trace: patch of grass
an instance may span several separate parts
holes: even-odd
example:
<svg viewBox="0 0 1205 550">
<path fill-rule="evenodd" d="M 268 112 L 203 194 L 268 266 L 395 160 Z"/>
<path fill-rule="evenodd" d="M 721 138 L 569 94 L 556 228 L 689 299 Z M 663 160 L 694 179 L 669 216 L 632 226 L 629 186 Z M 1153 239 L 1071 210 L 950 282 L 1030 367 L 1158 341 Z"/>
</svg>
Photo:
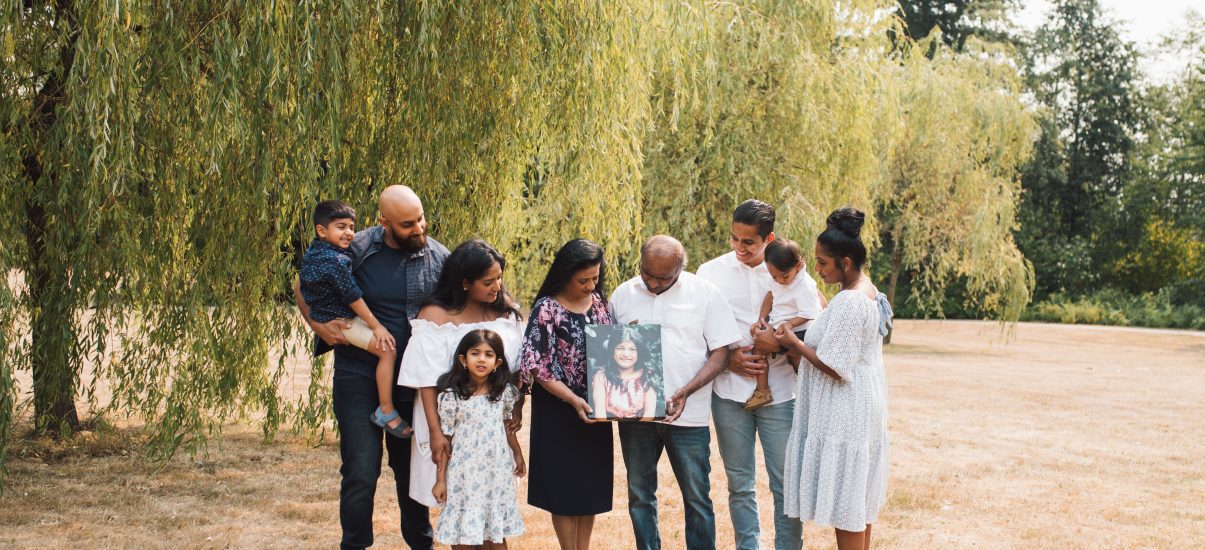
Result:
<svg viewBox="0 0 1205 550">
<path fill-rule="evenodd" d="M 128 428 L 123 429 L 114 427 L 103 420 L 94 420 L 85 423 L 82 429 L 65 438 L 60 439 L 37 433 L 31 429 L 16 438 L 9 449 L 10 457 L 17 459 L 34 459 L 49 463 L 84 457 L 98 458 L 112 456 L 141 455 L 148 438 L 143 430 Z"/>
<path fill-rule="evenodd" d="M 936 480 L 930 478 L 920 482 L 910 479 L 893 480 L 886 507 L 900 512 L 909 511 L 935 511 L 941 509 L 944 492 Z"/>
<path fill-rule="evenodd" d="M 1070 324 L 1087 324 L 1168 328 L 1181 328 L 1205 330 L 1205 305 L 1194 302 L 1186 302 L 1176 298 L 1170 287 L 1157 292 L 1133 295 L 1117 290 L 1109 289 L 1089 295 L 1072 298 L 1064 295 L 1054 295 L 1047 300 L 1033 305 L 1023 315 L 1022 320 L 1052 322 Z"/>
</svg>

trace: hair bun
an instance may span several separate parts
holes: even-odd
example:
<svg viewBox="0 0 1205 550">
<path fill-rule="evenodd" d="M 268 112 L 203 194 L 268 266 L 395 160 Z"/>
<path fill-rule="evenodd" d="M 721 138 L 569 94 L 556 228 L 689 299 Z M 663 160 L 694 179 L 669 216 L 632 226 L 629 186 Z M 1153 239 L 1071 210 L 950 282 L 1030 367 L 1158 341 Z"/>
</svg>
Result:
<svg viewBox="0 0 1205 550">
<path fill-rule="evenodd" d="M 838 230 L 854 238 L 859 238 L 861 230 L 865 221 L 865 213 L 852 207 L 843 207 L 832 212 L 827 218 L 826 223 L 828 228 Z"/>
</svg>

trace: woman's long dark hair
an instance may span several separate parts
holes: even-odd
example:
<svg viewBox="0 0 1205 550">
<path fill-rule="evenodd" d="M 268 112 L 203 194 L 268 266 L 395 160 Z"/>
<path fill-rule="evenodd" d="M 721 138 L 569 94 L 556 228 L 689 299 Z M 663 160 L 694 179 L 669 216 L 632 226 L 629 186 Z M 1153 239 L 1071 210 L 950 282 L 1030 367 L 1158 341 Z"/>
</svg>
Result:
<svg viewBox="0 0 1205 550">
<path fill-rule="evenodd" d="M 483 240 L 473 239 L 462 243 L 454 249 L 446 259 L 435 288 L 422 305 L 437 305 L 449 311 L 458 312 L 465 308 L 469 299 L 468 294 L 463 285 L 465 279 L 470 282 L 480 280 L 496 262 L 505 273 L 506 263 L 505 258 L 495 249 Z M 500 291 L 494 302 L 487 305 L 495 311 L 504 314 L 510 313 L 521 319 L 521 314 L 515 301 L 502 285 Z"/>
<path fill-rule="evenodd" d="M 437 380 L 437 388 L 440 393 L 450 389 L 462 400 L 470 398 L 474 392 L 468 370 L 460 361 L 460 357 L 467 355 L 468 350 L 482 343 L 488 344 L 502 363 L 486 378 L 489 388 L 488 399 L 495 402 L 500 399 L 511 379 L 511 374 L 501 337 L 495 332 L 483 328 L 469 331 L 462 339 L 453 354 L 451 369 Z"/>
<path fill-rule="evenodd" d="M 605 301 L 607 297 L 605 281 L 605 255 L 603 249 L 598 245 L 584 238 L 577 238 L 569 241 L 558 250 L 535 299 L 556 296 L 568 285 L 574 273 L 593 266 L 599 265 L 599 276 L 594 293 Z"/>
</svg>

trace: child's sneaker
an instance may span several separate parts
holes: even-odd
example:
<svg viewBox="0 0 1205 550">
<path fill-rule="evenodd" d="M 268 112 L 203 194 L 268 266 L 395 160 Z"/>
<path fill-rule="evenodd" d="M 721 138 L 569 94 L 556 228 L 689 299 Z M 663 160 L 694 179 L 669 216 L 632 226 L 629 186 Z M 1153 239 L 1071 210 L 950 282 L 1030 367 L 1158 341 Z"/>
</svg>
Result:
<svg viewBox="0 0 1205 550">
<path fill-rule="evenodd" d="M 760 389 L 759 387 L 745 403 L 744 409 L 748 411 L 754 410 L 769 404 L 773 403 L 773 397 L 770 388 Z"/>
</svg>

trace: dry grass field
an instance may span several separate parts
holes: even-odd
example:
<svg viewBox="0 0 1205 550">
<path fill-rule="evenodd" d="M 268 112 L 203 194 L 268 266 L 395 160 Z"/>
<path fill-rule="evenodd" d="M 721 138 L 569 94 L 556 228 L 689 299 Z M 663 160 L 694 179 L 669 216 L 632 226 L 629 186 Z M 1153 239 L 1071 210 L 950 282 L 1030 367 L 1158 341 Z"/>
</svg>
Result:
<svg viewBox="0 0 1205 550">
<path fill-rule="evenodd" d="M 873 534 L 877 548 L 1205 548 L 1205 333 L 1021 323 L 1007 342 L 998 325 L 989 323 L 901 321 L 887 354 L 892 460 L 889 501 Z M 265 445 L 252 428 L 231 426 L 207 457 L 179 457 L 159 469 L 141 459 L 137 432 L 118 430 L 100 436 L 82 437 L 68 445 L 28 439 L 16 440 L 9 459 L 6 494 L 0 499 L 0 548 L 330 548 L 337 544 L 338 453 L 333 437 L 314 444 L 288 439 Z M 633 545 L 626 509 L 624 474 L 617 444 L 615 510 L 598 518 L 595 549 L 628 549 Z M 664 547 L 683 548 L 682 507 L 667 462 L 662 460 L 660 499 Z M 386 467 L 376 501 L 377 548 L 402 548 L 391 475 Z M 721 549 L 733 545 L 723 469 L 713 443 L 711 482 Z M 512 541 L 511 548 L 556 548 L 548 517 L 523 504 L 527 534 Z M 809 548 L 835 547 L 831 530 L 808 526 L 805 539 Z M 763 529 L 771 529 L 771 505 L 763 471 L 758 473 Z M 772 533 L 763 531 L 763 545 L 772 546 Z"/>
</svg>

